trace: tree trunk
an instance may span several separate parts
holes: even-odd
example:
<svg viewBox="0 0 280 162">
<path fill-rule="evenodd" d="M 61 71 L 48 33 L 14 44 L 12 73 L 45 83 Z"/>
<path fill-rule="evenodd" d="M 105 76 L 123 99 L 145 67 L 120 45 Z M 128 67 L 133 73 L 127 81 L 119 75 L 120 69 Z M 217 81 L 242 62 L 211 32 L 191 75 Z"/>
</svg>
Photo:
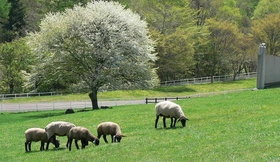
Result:
<svg viewBox="0 0 280 162">
<path fill-rule="evenodd" d="M 13 83 L 10 83 L 9 86 L 9 93 L 12 94 L 14 93 L 14 87 L 15 87 Z"/>
<path fill-rule="evenodd" d="M 97 93 L 97 89 L 95 88 L 93 88 L 91 93 L 89 93 L 89 96 L 91 100 L 92 104 L 92 110 L 94 110 L 99 109 L 98 104 Z"/>
</svg>

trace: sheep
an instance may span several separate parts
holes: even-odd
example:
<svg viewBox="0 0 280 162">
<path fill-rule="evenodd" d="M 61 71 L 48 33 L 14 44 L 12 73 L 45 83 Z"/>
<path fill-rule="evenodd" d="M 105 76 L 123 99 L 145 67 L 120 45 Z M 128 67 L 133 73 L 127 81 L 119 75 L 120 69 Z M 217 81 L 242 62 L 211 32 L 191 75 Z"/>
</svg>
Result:
<svg viewBox="0 0 280 162">
<path fill-rule="evenodd" d="M 97 127 L 98 138 L 100 139 L 100 138 L 103 134 L 103 138 L 106 143 L 108 143 L 107 138 L 106 140 L 106 135 L 111 135 L 112 143 L 115 142 L 120 142 L 123 136 L 124 138 L 125 136 L 126 135 L 122 135 L 122 133 L 120 127 L 117 123 L 109 122 L 102 122 L 104 123 L 100 123 Z"/>
<path fill-rule="evenodd" d="M 66 147 L 68 147 L 69 139 L 69 130 L 74 127 L 75 127 L 75 125 L 69 122 L 59 121 L 55 121 L 57 122 L 52 122 L 48 124 L 45 128 L 46 132 L 47 132 L 48 140 L 46 148 L 47 151 L 48 149 L 49 143 L 51 138 L 54 138 L 54 140 L 56 139 L 56 135 L 59 136 L 67 136 L 68 140 L 67 141 Z"/>
<path fill-rule="evenodd" d="M 170 127 L 172 128 L 173 127 L 175 128 L 177 118 L 179 123 L 180 120 L 181 122 L 183 127 L 185 127 L 187 119 L 188 120 L 190 119 L 186 118 L 183 112 L 181 106 L 173 102 L 169 101 L 162 101 L 164 102 L 160 102 L 155 105 L 156 117 L 155 124 L 155 128 L 157 128 L 157 124 L 158 122 L 159 116 L 163 116 L 163 124 L 165 129 L 166 127 L 166 118 L 171 118 L 171 123 Z M 174 122 L 173 120 L 174 118 Z"/>
<path fill-rule="evenodd" d="M 25 143 L 25 150 L 26 152 L 31 151 L 31 145 L 32 141 L 36 142 L 41 141 L 41 144 L 40 151 L 44 150 L 44 144 L 47 142 L 48 138 L 47 134 L 45 130 L 46 129 L 38 128 L 30 128 L 26 130 L 25 133 L 26 142 Z M 58 140 L 54 140 L 53 137 L 50 142 L 54 144 L 56 148 L 58 148 L 60 143 L 59 142 Z"/>
<path fill-rule="evenodd" d="M 77 144 L 78 140 L 81 140 L 82 145 L 82 149 L 84 149 L 87 144 L 88 146 L 88 141 L 89 141 L 95 144 L 96 146 L 99 145 L 99 139 L 93 135 L 92 134 L 88 129 L 80 126 L 76 126 L 78 127 L 74 127 L 70 129 L 69 134 L 69 151 L 71 151 L 72 140 L 75 139 L 75 144 L 77 149 L 79 149 L 78 142 Z"/>
</svg>

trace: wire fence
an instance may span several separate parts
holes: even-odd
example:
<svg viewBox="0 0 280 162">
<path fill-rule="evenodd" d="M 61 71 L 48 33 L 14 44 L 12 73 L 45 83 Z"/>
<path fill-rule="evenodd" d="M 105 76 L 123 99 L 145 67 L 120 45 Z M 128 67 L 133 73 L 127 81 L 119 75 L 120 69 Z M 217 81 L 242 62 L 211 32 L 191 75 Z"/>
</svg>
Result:
<svg viewBox="0 0 280 162">
<path fill-rule="evenodd" d="M 170 86 L 183 85 L 198 84 L 211 83 L 211 79 L 212 77 L 208 76 L 210 77 L 193 78 L 183 79 L 178 80 L 166 81 L 160 83 L 161 86 Z M 234 79 L 238 80 L 242 80 L 252 78 L 256 78 L 257 76 L 257 72 L 248 72 L 250 73 L 245 73 L 237 74 L 236 78 Z M 220 76 L 213 76 L 213 81 L 213 82 L 217 82 L 232 81 L 234 77 L 234 75 L 224 75 Z"/>
</svg>

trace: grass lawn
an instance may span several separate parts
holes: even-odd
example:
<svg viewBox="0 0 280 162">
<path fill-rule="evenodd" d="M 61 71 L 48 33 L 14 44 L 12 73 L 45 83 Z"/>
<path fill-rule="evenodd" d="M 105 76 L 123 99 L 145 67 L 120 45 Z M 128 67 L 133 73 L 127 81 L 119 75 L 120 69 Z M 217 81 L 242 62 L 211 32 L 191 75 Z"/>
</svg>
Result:
<svg viewBox="0 0 280 162">
<path fill-rule="evenodd" d="M 0 121 L 1 135 L 0 142 L 1 162 L 53 161 L 65 162 L 70 161 L 92 162 L 93 161 L 99 162 L 103 161 L 110 162 L 122 161 L 130 162 L 134 161 L 147 162 L 194 161 L 192 162 L 212 161 L 219 162 L 230 161 L 280 161 L 280 145 L 278 142 L 280 139 L 280 127 L 279 123 L 280 111 L 280 88 L 253 91 L 247 91 L 211 96 L 175 101 L 181 105 L 185 114 L 190 120 L 185 128 L 181 128 L 181 124 L 177 123 L 177 129 L 162 129 L 162 119 L 159 120 L 158 130 L 154 128 L 155 113 L 154 110 L 154 104 L 140 105 L 116 106 L 111 109 L 105 109 L 92 111 L 78 112 L 66 115 L 63 110 L 36 112 L 6 113 L 0 114 Z M 83 150 L 77 150 L 74 146 L 71 151 L 67 150 L 65 146 L 67 139 L 66 137 L 57 137 L 61 142 L 61 146 L 56 150 L 51 143 L 49 151 L 39 151 L 40 143 L 32 143 L 32 152 L 25 154 L 24 144 L 25 140 L 24 135 L 24 131 L 31 127 L 45 127 L 48 123 L 58 120 L 68 121 L 77 125 L 87 127 L 96 135 L 96 128 L 99 123 L 106 121 L 118 122 L 122 129 L 123 134 L 127 136 L 122 139 L 121 143 L 105 144 L 102 138 L 99 146 L 94 146 L 92 143 Z M 168 127 L 171 120 L 167 120 Z"/>
</svg>

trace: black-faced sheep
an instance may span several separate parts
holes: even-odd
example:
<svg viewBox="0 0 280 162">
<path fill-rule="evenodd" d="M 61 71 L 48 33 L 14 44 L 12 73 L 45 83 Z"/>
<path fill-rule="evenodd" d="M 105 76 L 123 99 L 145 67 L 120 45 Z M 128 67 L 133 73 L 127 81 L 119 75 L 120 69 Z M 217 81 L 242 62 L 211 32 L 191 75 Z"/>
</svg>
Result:
<svg viewBox="0 0 280 162">
<path fill-rule="evenodd" d="M 48 149 L 49 143 L 51 138 L 54 138 L 54 140 L 56 139 L 56 135 L 59 136 L 67 136 L 68 140 L 67 141 L 66 147 L 68 147 L 69 139 L 69 130 L 74 127 L 75 127 L 75 125 L 69 122 L 59 121 L 55 121 L 57 122 L 52 122 L 48 124 L 45 128 L 46 132 L 47 132 L 48 140 L 46 148 L 47 151 Z"/>
<path fill-rule="evenodd" d="M 117 123 L 109 122 L 102 122 L 104 123 L 100 123 L 97 128 L 98 137 L 100 140 L 100 138 L 103 134 L 103 138 L 106 143 L 108 143 L 107 138 L 106 140 L 106 135 L 111 135 L 112 143 L 115 142 L 120 142 L 123 136 L 124 138 L 125 136 L 126 135 L 122 135 L 122 133 L 120 127 Z"/>
<path fill-rule="evenodd" d="M 183 127 L 185 127 L 187 119 L 184 114 L 180 106 L 180 105 L 177 104 L 173 102 L 169 101 L 162 101 L 164 102 L 160 102 L 155 105 L 156 117 L 155 124 L 155 128 L 157 128 L 157 126 L 158 120 L 160 116 L 163 116 L 163 124 L 165 129 L 166 127 L 166 118 L 171 118 L 171 123 L 170 128 L 175 127 L 177 119 L 178 119 L 178 122 L 181 121 Z"/>
<path fill-rule="evenodd" d="M 93 135 L 92 134 L 88 129 L 83 127 L 77 126 L 78 127 L 74 127 L 70 129 L 69 134 L 69 151 L 71 151 L 71 147 L 73 139 L 75 139 L 75 144 L 77 149 L 79 149 L 78 142 L 78 140 L 81 140 L 82 145 L 82 149 L 84 149 L 87 144 L 88 146 L 88 141 L 89 141 L 95 144 L 96 146 L 99 145 L 99 139 Z"/>
<path fill-rule="evenodd" d="M 26 130 L 25 133 L 26 142 L 25 143 L 25 150 L 26 152 L 31 151 L 31 145 L 32 141 L 36 142 L 40 141 L 41 143 L 40 151 L 44 150 L 44 144 L 48 141 L 48 137 L 46 132 L 45 129 L 39 128 L 30 128 Z M 57 149 L 59 146 L 59 142 L 58 140 L 54 140 L 54 138 L 52 138 L 50 142 L 54 144 Z"/>
</svg>

